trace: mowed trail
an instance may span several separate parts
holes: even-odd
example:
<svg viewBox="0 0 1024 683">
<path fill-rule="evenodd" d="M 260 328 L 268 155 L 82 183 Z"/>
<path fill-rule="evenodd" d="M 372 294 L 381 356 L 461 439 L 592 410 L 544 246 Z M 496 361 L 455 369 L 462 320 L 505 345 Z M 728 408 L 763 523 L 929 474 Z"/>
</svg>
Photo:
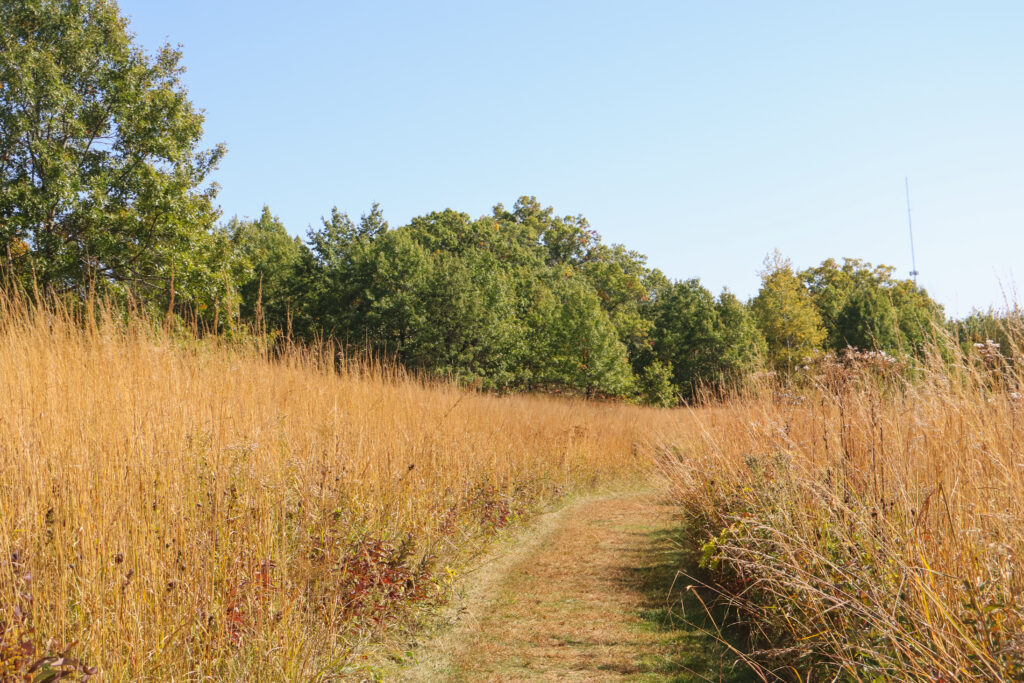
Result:
<svg viewBox="0 0 1024 683">
<path fill-rule="evenodd" d="M 394 676 L 398 680 L 423 681 L 618 680 L 749 680 L 727 649 L 701 629 L 688 626 L 671 607 L 685 597 L 684 586 L 672 587 L 681 561 L 673 513 L 658 494 L 647 491 L 584 499 L 547 515 L 493 554 L 470 579 L 454 625 L 416 652 L 419 664 Z M 702 614 L 686 614 L 700 623 Z"/>
</svg>

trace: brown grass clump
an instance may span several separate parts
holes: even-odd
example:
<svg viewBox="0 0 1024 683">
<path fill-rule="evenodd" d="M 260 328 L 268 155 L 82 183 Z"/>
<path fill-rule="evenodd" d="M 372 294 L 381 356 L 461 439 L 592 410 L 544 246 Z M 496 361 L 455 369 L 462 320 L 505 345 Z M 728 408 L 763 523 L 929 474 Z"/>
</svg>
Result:
<svg viewBox="0 0 1024 683">
<path fill-rule="evenodd" d="M 534 397 L 498 398 L 417 380 L 380 364 L 338 363 L 334 351 L 292 349 L 273 358 L 258 346 L 175 335 L 144 319 L 103 311 L 75 315 L 57 306 L 35 309 L 5 298 L 0 310 L 0 680 L 48 672 L 83 679 L 97 672 L 106 680 L 209 678 L 220 680 L 304 680 L 336 675 L 356 666 L 367 642 L 415 618 L 418 611 L 442 598 L 450 578 L 483 539 L 550 499 L 637 471 L 646 457 L 637 444 L 659 412 L 630 407 Z"/>
<path fill-rule="evenodd" d="M 951 344 L 924 364 L 902 364 L 882 355 L 852 352 L 826 360 L 800 388 L 782 391 L 767 383 L 724 405 L 691 411 L 680 433 L 660 458 L 681 505 L 704 534 L 704 565 L 713 570 L 717 589 L 739 609 L 765 647 L 759 659 L 766 674 L 805 680 L 831 679 L 944 681 L 1021 680 L 1024 676 L 1024 429 L 1023 370 L 983 343 L 969 355 L 951 354 Z"/>
</svg>

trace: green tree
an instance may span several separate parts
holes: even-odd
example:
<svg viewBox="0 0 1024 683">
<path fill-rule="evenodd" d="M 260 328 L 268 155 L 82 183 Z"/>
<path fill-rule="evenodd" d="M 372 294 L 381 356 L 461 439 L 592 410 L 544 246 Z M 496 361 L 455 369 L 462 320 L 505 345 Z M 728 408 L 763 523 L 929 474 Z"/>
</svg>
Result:
<svg viewBox="0 0 1024 683">
<path fill-rule="evenodd" d="M 430 273 L 430 257 L 424 248 L 418 244 L 406 230 L 399 229 L 386 233 L 372 241 L 365 265 L 360 261 L 359 289 L 353 307 L 353 315 L 357 316 L 352 328 L 357 330 L 357 339 L 368 341 L 389 353 L 397 355 L 412 342 L 425 323 L 420 297 L 426 286 L 425 282 Z"/>
<path fill-rule="evenodd" d="M 308 250 L 299 238 L 291 238 L 282 222 L 265 205 L 260 216 L 257 220 L 241 220 L 233 217 L 224 228 L 228 233 L 236 255 L 237 280 L 239 287 L 241 316 L 250 320 L 254 318 L 258 305 L 262 309 L 265 322 L 269 329 L 283 330 L 290 323 L 290 317 L 301 308 L 305 291 L 296 287 L 299 282 L 298 271 Z"/>
<path fill-rule="evenodd" d="M 893 352 L 919 353 L 936 338 L 934 332 L 937 325 L 941 326 L 943 315 L 941 307 L 929 297 L 925 291 L 909 280 L 896 280 L 893 276 L 895 269 L 890 266 L 878 266 L 856 259 L 844 259 L 841 267 L 834 259 L 828 259 L 818 266 L 802 271 L 800 275 L 822 319 L 826 332 L 825 348 L 838 351 L 849 345 L 866 349 L 877 349 Z"/>
<path fill-rule="evenodd" d="M 984 311 L 975 309 L 966 317 L 951 324 L 952 330 L 961 347 L 963 353 L 969 355 L 973 353 L 976 344 L 986 345 L 990 342 L 997 344 L 1002 355 L 1015 361 L 1020 361 L 1022 349 L 1020 345 L 1024 328 L 1024 312 L 1017 305 L 1007 310 L 1000 311 L 990 308 Z"/>
<path fill-rule="evenodd" d="M 231 252 L 212 229 L 218 213 L 212 203 L 217 186 L 201 187 L 224 153 L 224 146 L 200 151 L 203 116 L 190 102 L 182 82 L 181 52 L 165 45 L 151 57 L 136 45 L 113 0 L 21 0 L 0 3 L 0 255 L 13 267 L 16 253 L 24 248 L 22 276 L 30 270 L 44 288 L 63 292 L 97 285 L 111 291 L 132 291 L 164 300 L 175 292 L 179 300 L 219 300 L 226 295 L 225 277 Z"/>
<path fill-rule="evenodd" d="M 654 323 L 645 313 L 645 307 L 652 297 L 651 282 L 658 276 L 645 266 L 646 257 L 619 244 L 608 246 L 599 242 L 592 247 L 589 257 L 579 268 L 599 297 L 601 304 L 615 327 L 619 338 L 626 348 L 631 360 L 638 358 L 648 346 L 653 330 Z"/>
<path fill-rule="evenodd" d="M 632 365 L 639 370 L 650 362 L 648 350 L 653 324 L 648 309 L 655 288 L 666 282 L 664 276 L 646 266 L 646 257 L 619 244 L 605 245 L 583 216 L 557 216 L 551 207 L 543 207 L 533 196 L 523 196 L 517 200 L 512 210 L 508 212 L 500 203 L 494 207 L 493 218 L 499 222 L 502 235 L 517 242 L 519 252 L 530 255 L 519 263 L 533 271 L 532 277 L 543 271 L 545 264 L 551 269 L 569 268 L 573 273 L 582 273 L 600 299 L 601 305 L 614 325 L 620 340 L 626 347 Z M 539 252 L 540 261 L 535 260 Z"/>
<path fill-rule="evenodd" d="M 672 380 L 677 392 L 687 399 L 692 398 L 701 386 L 724 388 L 758 365 L 765 354 L 765 343 L 746 307 L 731 293 L 724 290 L 717 300 L 697 279 L 673 283 L 662 291 L 655 306 L 653 353 L 658 361 L 672 368 Z"/>
<path fill-rule="evenodd" d="M 874 349 L 892 352 L 898 351 L 901 344 L 901 336 L 894 309 L 888 291 L 866 284 L 854 288 L 848 296 L 836 319 L 834 331 L 836 337 L 847 345 L 863 349 Z"/>
<path fill-rule="evenodd" d="M 375 203 L 368 214 L 363 215 L 357 224 L 347 214 L 333 207 L 329 218 L 324 218 L 319 229 L 311 229 L 306 237 L 310 247 L 310 256 L 303 259 L 298 269 L 303 281 L 302 288 L 306 293 L 301 322 L 303 328 L 348 342 L 363 344 L 369 336 L 379 341 L 382 330 L 370 324 L 371 310 L 377 298 L 384 295 L 376 284 L 381 260 L 378 242 L 389 236 L 389 227 L 379 206 Z M 418 266 L 425 258 L 421 251 L 410 246 L 388 270 L 407 268 L 419 270 Z M 405 272 L 403 276 L 411 282 L 415 274 Z"/>
<path fill-rule="evenodd" d="M 672 380 L 672 367 L 656 360 L 645 367 L 636 379 L 637 389 L 641 402 L 648 405 L 663 407 L 669 407 L 676 404 L 678 400 Z"/>
<path fill-rule="evenodd" d="M 807 289 L 793 270 L 791 263 L 776 252 L 765 259 L 765 267 L 761 274 L 762 284 L 758 294 L 751 304 L 752 313 L 767 344 L 768 356 L 771 363 L 778 370 L 791 371 L 806 358 L 814 355 L 824 342 L 826 335 L 820 316 Z"/>
<path fill-rule="evenodd" d="M 517 314 L 514 288 L 505 273 L 496 267 L 494 254 L 477 252 L 460 257 L 449 253 L 438 253 L 429 259 L 425 273 L 414 290 L 416 323 L 411 328 L 399 353 L 411 366 L 452 376 L 467 381 L 479 380 L 483 387 L 504 390 L 519 382 L 523 374 L 522 360 L 525 331 Z"/>
<path fill-rule="evenodd" d="M 718 377 L 717 355 L 719 344 L 718 334 L 719 321 L 713 296 L 696 278 L 674 283 L 662 294 L 657 306 L 658 313 L 655 319 L 654 350 L 657 358 L 672 369 L 672 379 L 677 391 L 687 398 L 692 397 L 701 384 L 716 381 Z"/>
<path fill-rule="evenodd" d="M 926 291 L 911 280 L 900 280 L 892 286 L 890 295 L 901 338 L 901 349 L 919 356 L 934 345 L 945 346 L 948 340 L 942 332 L 946 329 L 945 314 L 943 307 L 931 298 Z"/>
<path fill-rule="evenodd" d="M 590 396 L 598 394 L 625 396 L 633 391 L 633 376 L 627 359 L 625 347 L 619 340 L 614 326 L 601 306 L 600 300 L 583 278 L 573 275 L 568 269 L 562 276 L 555 279 L 550 288 L 539 288 L 529 320 L 532 353 L 528 361 L 535 384 L 576 389 Z"/>
<path fill-rule="evenodd" d="M 552 207 L 543 207 L 534 196 L 522 196 L 516 202 L 512 210 L 508 212 L 500 202 L 493 208 L 493 217 L 504 225 L 513 224 L 522 227 L 524 236 L 533 243 L 542 246 L 545 260 L 549 266 L 565 265 L 578 266 L 590 259 L 592 251 L 600 242 L 599 234 L 591 228 L 587 220 L 582 216 L 556 216 Z"/>
<path fill-rule="evenodd" d="M 738 379 L 747 373 L 760 367 L 767 356 L 767 345 L 749 308 L 727 289 L 719 295 L 716 305 L 719 327 L 717 356 L 720 374 L 725 381 Z"/>
<path fill-rule="evenodd" d="M 799 275 L 809 292 L 826 331 L 825 347 L 832 350 L 840 350 L 846 347 L 849 342 L 843 336 L 839 328 L 839 317 L 851 294 L 859 288 L 877 288 L 891 283 L 893 268 L 886 266 L 874 267 L 870 264 L 857 259 L 844 258 L 841 265 L 833 259 L 827 259 L 818 266 L 804 270 Z"/>
</svg>

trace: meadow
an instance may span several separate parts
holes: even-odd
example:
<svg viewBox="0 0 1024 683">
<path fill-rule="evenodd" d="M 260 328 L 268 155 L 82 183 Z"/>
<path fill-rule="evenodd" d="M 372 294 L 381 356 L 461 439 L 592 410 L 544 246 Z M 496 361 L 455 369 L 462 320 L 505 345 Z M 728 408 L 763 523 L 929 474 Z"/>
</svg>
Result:
<svg viewBox="0 0 1024 683">
<path fill-rule="evenodd" d="M 994 342 L 977 343 L 967 354 L 946 350 L 911 368 L 884 354 L 852 351 L 826 359 L 784 388 L 765 377 L 726 405 L 691 413 L 699 426 L 663 447 L 660 461 L 703 549 L 703 563 L 714 577 L 706 580 L 752 633 L 757 664 L 766 675 L 799 680 L 967 681 L 1020 680 L 1024 675 L 1024 577 L 1019 569 L 1024 547 L 1024 423 L 1021 368 L 1006 357 L 1019 357 L 1020 326 L 1011 322 L 1007 336 L 1013 349 L 999 349 Z"/>
<path fill-rule="evenodd" d="M 963 355 L 951 345 L 920 363 L 862 351 L 824 357 L 794 378 L 755 374 L 735 394 L 672 410 L 545 395 L 499 396 L 415 376 L 374 358 L 350 359 L 333 346 L 269 345 L 265 337 L 201 337 L 146 315 L 105 308 L 32 307 L 9 297 L 0 306 L 0 630 L 0 677 L 99 674 L 103 680 L 301 680 L 353 675 L 413 635 L 449 597 L 451 584 L 496 534 L 577 493 L 629 482 L 668 487 L 692 543 L 701 548 L 703 569 L 684 568 L 670 601 L 688 584 L 705 586 L 731 609 L 723 627 L 749 633 L 749 648 L 737 654 L 771 681 L 846 677 L 858 680 L 1012 680 L 1023 675 L 1024 581 L 1017 566 L 1024 544 L 1021 370 L 989 344 Z"/>
<path fill-rule="evenodd" d="M 82 676 L 98 670 L 105 680 L 172 679 L 301 680 L 348 672 L 389 634 L 408 627 L 443 599 L 451 579 L 487 538 L 546 504 L 596 485 L 634 475 L 647 458 L 642 441 L 658 411 L 551 397 L 498 397 L 417 379 L 386 363 L 344 361 L 333 347 L 294 347 L 271 353 L 256 342 L 198 339 L 143 316 L 96 310 L 74 313 L 59 306 L 30 309 L 8 298 L 0 309 L 0 565 L 0 678 L 49 670 Z"/>
<path fill-rule="evenodd" d="M 535 593 L 511 589 L 477 603 L 528 602 L 527 647 L 573 647 L 598 678 L 611 670 L 582 650 L 603 646 L 599 631 L 557 621 L 582 604 L 628 633 L 641 611 L 680 617 L 709 644 L 697 617 L 717 620 L 705 661 L 726 649 L 765 680 L 963 681 L 1024 680 L 1024 368 L 1024 323 L 1013 301 L 959 318 L 960 307 L 994 300 L 990 274 L 1011 271 L 1016 203 L 998 210 L 972 196 L 972 168 L 1008 178 L 1021 167 L 984 109 L 1005 101 L 1002 74 L 1021 43 L 992 10 L 914 23 L 915 60 L 884 29 L 894 22 L 789 10 L 776 32 L 757 13 L 683 8 L 600 21 L 600 11 L 544 11 L 546 29 L 474 12 L 362 12 L 341 25 L 381 27 L 340 42 L 310 40 L 299 11 L 265 25 L 263 36 L 235 29 L 238 11 L 158 13 L 163 4 L 106 0 L 0 0 L 0 680 L 360 680 L 409 663 L 487 557 L 519 539 L 571 538 L 573 545 Z M 647 588 L 622 601 L 626 555 L 675 579 L 653 606 Z M 909 176 L 922 175 L 926 262 L 920 283 L 912 230 Z M 539 173 L 542 188 L 566 202 L 561 213 L 532 195 L 508 196 L 501 177 L 527 183 Z M 513 49 L 525 40 L 582 35 L 571 50 Z M 896 257 L 904 196 L 911 266 L 864 260 Z M 619 674 L 668 673 L 642 666 L 617 635 Z M 689 33 L 713 38 L 698 51 L 649 52 Z M 851 164 L 874 145 L 907 169 Z M 984 226 L 1002 250 L 966 249 L 970 226 Z M 776 249 L 765 255 L 756 290 L 748 275 L 771 243 L 821 263 L 795 263 Z M 544 520 L 584 509 L 586 520 L 544 536 Z M 331 106 L 331 95 L 369 92 L 368 106 Z M 971 108 L 935 106 L 934 95 L 962 93 Z M 507 97 L 507 74 L 531 86 L 534 96 Z M 653 258 L 611 239 L 618 233 L 658 249 Z M 517 666 L 486 669 L 535 673 L 523 651 L 508 649 Z M 221 171 L 225 133 L 243 154 Z M 569 103 L 581 116 L 553 115 L 538 101 Z M 338 202 L 390 198 L 351 215 Z M 989 144 L 953 144 L 977 130 L 994 132 Z M 397 35 L 403 50 L 378 50 L 378 34 Z M 180 42 L 214 40 L 187 60 Z M 690 68 L 706 52 L 721 73 Z M 679 554 L 657 550 L 668 538 L 683 545 Z M 671 76 L 635 78 L 653 64 Z M 290 34 L 302 45 L 268 52 Z M 207 105 L 220 122 L 204 132 Z M 316 28 L 335 27 L 309 8 Z M 906 121 L 932 135 L 905 135 Z"/>
</svg>

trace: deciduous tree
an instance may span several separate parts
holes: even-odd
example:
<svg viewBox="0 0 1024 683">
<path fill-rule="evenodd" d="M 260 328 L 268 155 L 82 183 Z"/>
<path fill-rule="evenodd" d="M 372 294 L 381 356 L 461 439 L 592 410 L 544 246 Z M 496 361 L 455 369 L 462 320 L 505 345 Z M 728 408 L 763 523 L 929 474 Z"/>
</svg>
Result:
<svg viewBox="0 0 1024 683">
<path fill-rule="evenodd" d="M 30 272 L 45 289 L 64 291 L 96 286 L 112 291 L 132 290 L 149 297 L 170 297 L 172 284 L 179 299 L 218 299 L 226 294 L 224 259 L 231 256 L 212 229 L 219 212 L 212 203 L 217 187 L 203 184 L 225 151 L 223 145 L 201 151 L 203 114 L 191 104 L 182 81 L 181 51 L 166 45 L 151 56 L 137 46 L 113 0 L 17 0 L 0 2 L 0 253 L 11 267 L 22 248 L 21 275 Z"/>
<path fill-rule="evenodd" d="M 776 369 L 790 371 L 797 365 L 820 350 L 826 336 L 821 319 L 808 291 L 794 271 L 791 264 L 776 251 L 765 260 L 765 266 L 761 274 L 762 284 L 759 292 L 751 304 L 754 317 L 767 343 L 769 359 Z"/>
</svg>

